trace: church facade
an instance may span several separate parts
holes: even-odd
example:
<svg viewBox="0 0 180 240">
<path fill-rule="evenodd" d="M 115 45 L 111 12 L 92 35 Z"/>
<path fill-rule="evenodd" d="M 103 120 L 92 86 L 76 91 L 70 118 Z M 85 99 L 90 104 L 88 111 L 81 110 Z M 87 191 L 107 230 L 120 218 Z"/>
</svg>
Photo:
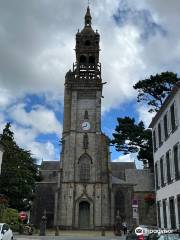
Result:
<svg viewBox="0 0 180 240">
<path fill-rule="evenodd" d="M 141 216 L 134 214 L 132 204 L 136 194 L 141 197 L 154 191 L 153 176 L 148 170 L 137 170 L 134 163 L 112 163 L 110 159 L 109 143 L 109 139 L 101 130 L 101 102 L 103 86 L 101 75 L 101 64 L 99 60 L 100 45 L 100 36 L 97 30 L 93 30 L 91 24 L 91 16 L 89 6 L 86 11 L 84 28 L 76 34 L 76 45 L 75 49 L 76 55 L 76 62 L 73 66 L 73 69 L 68 71 L 65 78 L 64 105 L 64 118 L 62 140 L 62 148 L 60 161 L 53 164 L 49 162 L 42 163 L 41 169 L 44 180 L 37 184 L 36 199 L 33 212 L 33 222 L 37 225 L 45 209 L 49 225 L 59 226 L 62 229 L 91 229 L 110 228 L 115 224 L 117 214 L 130 225 L 140 220 Z M 154 208 L 150 208 L 149 219 L 146 215 L 143 221 L 148 218 L 151 225 L 155 223 Z M 43 200 L 43 194 L 44 190 L 50 194 L 46 200 Z M 145 179 L 142 188 L 138 187 L 142 180 L 142 176 Z M 136 203 L 137 212 L 139 207 Z M 135 176 L 133 180 L 131 176 Z"/>
<path fill-rule="evenodd" d="M 56 224 L 64 228 L 92 228 L 110 224 L 110 196 L 109 192 L 110 188 L 109 183 L 109 162 L 108 139 L 101 131 L 101 102 L 102 92 L 101 65 L 99 61 L 99 43 L 100 37 L 98 32 L 94 32 L 91 26 L 91 19 L 90 10 L 88 7 L 85 19 L 85 26 L 83 30 L 76 35 L 76 63 L 73 67 L 73 71 L 69 71 L 66 75 L 65 83 L 64 106 L 64 120 L 62 140 L 61 164 L 62 174 L 60 184 L 60 190 L 58 195 L 59 209 L 56 211 L 58 215 Z"/>
</svg>

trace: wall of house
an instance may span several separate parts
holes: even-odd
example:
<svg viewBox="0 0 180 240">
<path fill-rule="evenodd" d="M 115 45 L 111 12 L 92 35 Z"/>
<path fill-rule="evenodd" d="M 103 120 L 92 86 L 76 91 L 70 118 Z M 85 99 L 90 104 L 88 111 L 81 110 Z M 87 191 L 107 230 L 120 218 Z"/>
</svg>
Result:
<svg viewBox="0 0 180 240">
<path fill-rule="evenodd" d="M 156 133 L 156 143 L 157 147 L 154 153 L 155 174 L 156 188 L 156 194 L 157 210 L 158 216 L 157 218 L 159 226 L 166 228 L 179 228 L 180 220 L 180 205 L 179 201 L 180 189 L 180 89 L 168 104 L 164 110 L 152 130 Z M 172 125 L 171 114 L 170 109 L 174 103 L 175 109 L 175 127 L 173 130 Z M 168 136 L 165 136 L 164 123 L 164 117 L 166 114 L 168 121 Z M 174 146 L 177 146 L 177 164 L 174 163 L 175 155 Z M 161 127 L 161 140 L 160 142 L 158 131 L 158 127 L 159 123 Z M 167 161 L 169 155 L 169 166 Z M 172 204 L 170 207 L 170 199 Z M 168 175 L 170 176 L 168 179 Z"/>
<path fill-rule="evenodd" d="M 154 174 L 148 169 L 126 169 L 125 172 L 126 178 L 126 182 L 129 183 L 134 184 L 133 191 L 134 191 L 133 198 L 133 199 L 137 200 L 138 204 L 139 224 L 148 225 L 157 225 L 156 216 L 156 207 L 155 202 L 152 204 L 150 204 L 145 201 L 145 197 L 149 195 L 155 196 L 154 181 Z"/>
<path fill-rule="evenodd" d="M 153 194 L 154 196 L 154 192 L 144 191 L 145 192 L 141 191 L 137 192 L 134 192 L 134 199 L 137 199 L 138 201 L 138 205 L 139 219 L 139 223 L 140 225 L 157 226 L 156 213 L 156 207 L 155 202 L 152 204 L 148 203 L 145 201 L 145 197 L 150 194 Z"/>
</svg>

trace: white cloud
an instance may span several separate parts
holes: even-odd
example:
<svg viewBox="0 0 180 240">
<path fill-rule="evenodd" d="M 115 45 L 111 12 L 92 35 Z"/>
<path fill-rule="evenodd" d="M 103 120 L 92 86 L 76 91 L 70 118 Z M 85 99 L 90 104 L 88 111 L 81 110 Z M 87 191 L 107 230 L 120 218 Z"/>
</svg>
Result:
<svg viewBox="0 0 180 240">
<path fill-rule="evenodd" d="M 12 131 L 14 132 L 14 136 L 15 140 L 20 147 L 21 145 L 21 147 L 31 151 L 33 157 L 39 160 L 43 160 L 41 159 L 48 160 L 55 160 L 59 159 L 59 151 L 56 150 L 54 145 L 50 142 L 49 141 L 41 142 L 36 141 L 36 137 L 37 137 L 39 133 L 37 129 L 31 127 L 27 128 L 21 127 L 16 124 L 12 124 Z"/>
<path fill-rule="evenodd" d="M 127 155 L 123 155 L 119 156 L 117 159 L 111 160 L 114 162 L 134 162 L 135 158 L 134 160 L 134 154 L 125 154 Z"/>
<path fill-rule="evenodd" d="M 1 134 L 4 128 L 5 124 L 5 117 L 3 113 L 1 111 L 0 113 L 0 134 Z"/>
<path fill-rule="evenodd" d="M 86 4 L 80 0 L 60 1 L 56 0 L 52 2 L 31 0 L 31 3 L 21 2 L 21 10 L 18 8 L 20 1 L 14 0 L 12 5 L 10 1 L 1 2 L 0 21 L 1 50 L 0 51 L 0 87 L 9 91 L 11 96 L 13 95 L 17 97 L 30 93 L 42 93 L 52 92 L 51 96 L 56 96 L 56 100 L 63 100 L 64 80 L 65 73 L 72 65 L 75 60 L 75 55 L 73 51 L 75 44 L 75 36 L 77 29 L 83 27 Z M 100 61 L 102 62 L 103 80 L 109 82 L 104 89 L 103 95 L 105 96 L 103 103 L 103 109 L 108 110 L 121 104 L 135 97 L 132 85 L 140 79 L 151 74 L 170 68 L 176 71 L 179 65 L 178 60 L 180 51 L 179 34 L 178 30 L 180 21 L 179 14 L 179 1 L 172 2 L 168 0 L 165 5 L 162 0 L 154 1 L 128 1 L 108 0 L 100 1 L 94 0 L 91 7 L 94 29 L 98 28 L 101 34 L 101 51 Z M 112 16 L 117 13 L 117 9 L 123 10 L 124 2 L 130 8 L 132 16 L 135 11 L 148 10 L 152 17 L 152 21 L 160 25 L 167 31 L 168 35 L 164 36 L 157 32 L 146 41 L 141 41 L 141 35 L 145 30 L 151 32 L 151 26 L 145 25 L 145 19 L 143 23 L 143 14 L 139 15 L 142 24 L 132 21 L 133 17 L 123 25 L 119 26 L 114 20 Z M 167 48 L 172 50 L 168 54 L 167 58 Z M 124 17 L 122 12 L 119 17 Z"/>
<path fill-rule="evenodd" d="M 49 1 L 39 0 L 24 1 L 14 0 L 8 0 L 0 2 L 0 111 L 4 110 L 8 110 L 10 115 L 22 127 L 16 128 L 17 137 L 21 143 L 27 136 L 28 144 L 36 142 L 35 139 L 39 133 L 54 133 L 59 136 L 62 131 L 62 127 L 54 113 L 63 103 L 64 79 L 65 74 L 72 66 L 73 61 L 75 61 L 75 55 L 73 50 L 75 46 L 75 35 L 78 28 L 83 28 L 86 2 L 79 0 L 60 0 Z M 101 34 L 101 44 L 100 60 L 102 63 L 102 79 L 108 83 L 104 88 L 103 93 L 104 97 L 103 104 L 103 111 L 107 111 L 113 108 L 123 106 L 129 101 L 136 98 L 136 94 L 132 86 L 136 82 L 147 77 L 151 74 L 167 70 L 175 71 L 179 71 L 180 40 L 180 30 L 179 32 L 180 18 L 179 14 L 180 8 L 180 0 L 166 0 L 166 5 L 163 0 L 136 0 L 132 1 L 128 0 L 106 0 L 100 1 L 96 0 L 92 0 L 91 9 L 93 20 L 93 28 L 99 30 Z M 47 100 L 54 109 L 50 110 L 45 107 L 37 106 L 29 112 L 26 111 L 24 104 L 16 104 L 17 99 L 22 99 L 28 94 L 45 95 Z M 130 10 L 128 14 L 133 15 L 123 24 L 116 23 L 113 17 L 118 9 L 122 10 L 119 17 L 123 18 L 122 14 L 127 14 L 123 9 L 126 4 Z M 148 125 L 151 119 L 146 108 L 140 106 L 137 110 L 141 119 Z M 133 18 L 134 13 L 144 11 L 150 15 L 152 25 L 148 25 L 142 14 L 139 15 L 139 21 Z M 142 34 L 146 32 L 150 33 L 153 27 L 153 24 L 158 25 L 166 34 L 162 34 L 160 30 L 155 32 L 146 39 L 142 39 Z M 42 144 L 46 156 L 51 156 L 51 151 L 49 145 Z M 0 127 L 6 119 L 6 113 L 1 113 Z M 13 106 L 10 113 L 8 106 Z M 38 148 L 34 145 L 34 149 Z"/>
<path fill-rule="evenodd" d="M 25 128 L 21 127 L 16 124 L 12 124 L 12 130 L 14 133 L 14 137 L 18 144 L 19 145 L 22 147 L 25 147 L 27 149 L 28 145 L 33 141 L 34 141 L 38 134 L 38 133 L 35 129 L 28 127 L 30 128 Z M 29 150 L 31 150 L 30 148 Z"/>
<path fill-rule="evenodd" d="M 50 142 L 49 141 L 45 143 L 33 142 L 31 142 L 28 147 L 30 148 L 32 152 L 34 157 L 37 158 L 37 157 L 42 160 L 42 159 L 45 160 L 56 160 L 58 159 L 54 159 L 55 155 L 55 149 L 54 145 Z"/>
<path fill-rule="evenodd" d="M 137 153 L 130 153 L 132 154 L 121 155 L 117 158 L 111 161 L 116 162 L 135 162 L 136 168 L 139 169 L 143 169 L 143 165 L 142 161 L 138 160 L 137 157 Z"/>
<path fill-rule="evenodd" d="M 59 159 L 59 149 L 58 140 L 62 133 L 62 125 L 57 119 L 54 112 L 44 107 L 45 106 L 36 105 L 31 111 L 27 112 L 24 104 L 18 104 L 6 109 L 6 117 L 8 114 L 12 120 L 13 118 L 12 126 L 12 130 L 14 133 L 14 138 L 18 145 L 25 149 L 30 150 L 34 157 L 38 159 L 50 160 Z M 36 140 L 42 134 L 56 134 L 57 138 L 57 143 L 55 145 L 48 140 L 44 139 L 43 141 Z M 0 112 L 0 132 L 1 134 L 6 123 L 5 113 Z M 55 148 L 58 146 L 58 149 Z"/>
<path fill-rule="evenodd" d="M 152 120 L 153 116 L 154 118 L 155 113 L 150 113 L 148 112 L 149 108 L 143 105 L 141 105 L 137 107 L 137 111 L 139 115 L 139 121 L 143 121 L 145 125 L 145 126 L 147 129 L 149 125 Z"/>
<path fill-rule="evenodd" d="M 10 115 L 17 123 L 22 125 L 26 127 L 30 127 L 34 129 L 37 133 L 54 133 L 58 135 L 59 136 L 60 135 L 62 131 L 62 127 L 60 123 L 57 119 L 54 112 L 42 106 L 36 106 L 29 112 L 28 113 L 25 109 L 25 104 L 18 104 L 20 105 L 16 105 L 9 109 L 9 113 Z"/>
<path fill-rule="evenodd" d="M 0 89 L 0 110 L 4 110 L 10 103 L 14 101 L 14 99 L 11 93 L 11 92 L 4 88 L 5 89 L 1 88 Z"/>
<path fill-rule="evenodd" d="M 121 29 L 116 26 L 114 30 L 113 37 L 110 33 L 109 37 L 105 37 L 103 45 L 104 51 L 102 54 L 103 60 L 103 66 L 109 66 L 103 68 L 103 80 L 109 84 L 105 85 L 104 93 L 104 97 L 105 95 L 103 106 L 104 109 L 108 110 L 112 107 L 117 107 L 119 104 L 134 98 L 135 94 L 132 86 L 136 82 L 137 76 L 137 68 L 141 71 L 144 67 L 143 63 L 139 57 L 138 57 L 141 51 L 141 46 L 139 45 L 138 38 L 139 34 L 138 29 L 134 28 L 135 27 L 129 25 L 124 27 Z M 110 44 L 111 47 L 106 48 Z"/>
</svg>

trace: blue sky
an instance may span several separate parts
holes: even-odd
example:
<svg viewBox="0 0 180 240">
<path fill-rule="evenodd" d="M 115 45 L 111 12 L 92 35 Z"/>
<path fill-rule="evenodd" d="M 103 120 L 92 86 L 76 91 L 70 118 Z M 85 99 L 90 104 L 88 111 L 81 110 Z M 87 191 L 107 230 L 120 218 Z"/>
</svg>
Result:
<svg viewBox="0 0 180 240">
<path fill-rule="evenodd" d="M 75 44 L 75 35 L 78 29 L 82 29 L 84 22 L 84 16 L 87 5 L 86 1 L 78 0 L 57 0 L 51 1 L 37 0 L 26 1 L 14 0 L 1 0 L 0 5 L 0 133 L 7 121 L 11 121 L 16 140 L 19 145 L 31 151 L 38 160 L 58 160 L 60 151 L 59 141 L 62 131 L 63 107 L 64 76 L 75 60 L 74 48 Z M 151 74 L 155 74 L 164 71 L 173 71 L 179 74 L 180 54 L 180 33 L 179 29 L 180 21 L 180 0 L 174 0 L 155 0 L 91 0 L 91 9 L 93 20 L 93 28 L 98 29 L 101 35 L 101 47 L 100 60 L 102 64 L 102 73 L 103 81 L 108 83 L 104 86 L 102 105 L 102 129 L 110 138 L 116 125 L 116 117 L 132 116 L 138 121 L 143 120 L 147 127 L 152 117 L 147 111 L 147 106 L 137 104 L 136 99 L 137 94 L 132 86 L 139 80 L 146 78 Z M 136 159 L 134 155 L 121 158 L 119 154 L 111 148 L 112 160 L 122 159 L 126 161 Z"/>
</svg>

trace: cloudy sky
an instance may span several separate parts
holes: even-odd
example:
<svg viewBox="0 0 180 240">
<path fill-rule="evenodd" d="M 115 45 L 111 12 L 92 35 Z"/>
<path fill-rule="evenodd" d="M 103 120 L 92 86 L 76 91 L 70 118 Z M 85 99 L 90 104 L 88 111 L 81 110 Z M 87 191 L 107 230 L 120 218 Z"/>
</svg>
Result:
<svg viewBox="0 0 180 240">
<path fill-rule="evenodd" d="M 64 77 L 66 72 L 71 68 L 75 58 L 74 52 L 75 42 L 75 35 L 78 29 L 83 29 L 85 11 L 87 6 L 87 0 L 0 0 L 0 133 L 7 121 L 11 121 L 16 140 L 20 146 L 31 150 L 36 158 L 47 160 L 58 160 L 60 151 L 58 142 L 61 137 L 62 130 Z M 93 28 L 98 29 L 101 35 L 101 56 L 103 81 L 107 81 L 103 93 L 104 97 L 102 109 L 103 113 L 102 118 L 103 131 L 111 137 L 117 117 L 132 116 L 138 121 L 143 120 L 147 126 L 153 116 L 147 113 L 146 106 L 137 104 L 136 99 L 137 94 L 132 87 L 138 80 L 146 78 L 151 74 L 159 73 L 163 71 L 173 71 L 179 74 L 180 56 L 180 0 L 91 0 L 91 9 L 93 20 Z M 112 149 L 112 159 L 119 159 L 119 154 Z M 126 156 L 123 160 L 131 160 L 133 156 Z"/>
</svg>

